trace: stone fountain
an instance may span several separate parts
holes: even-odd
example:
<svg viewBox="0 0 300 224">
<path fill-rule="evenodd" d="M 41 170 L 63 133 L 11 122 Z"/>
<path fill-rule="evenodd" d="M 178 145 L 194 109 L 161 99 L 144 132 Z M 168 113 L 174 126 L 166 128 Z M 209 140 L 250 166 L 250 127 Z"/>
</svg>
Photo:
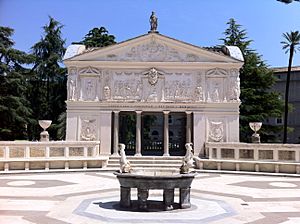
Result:
<svg viewBox="0 0 300 224">
<path fill-rule="evenodd" d="M 52 122 L 51 120 L 39 120 L 39 122 L 38 120 L 39 124 L 43 129 L 43 130 L 40 134 L 40 141 L 49 141 L 49 134 L 47 130 L 46 132 L 47 127 L 48 129 Z"/>
<path fill-rule="evenodd" d="M 196 174 L 189 170 L 193 164 L 193 157 L 191 143 L 187 143 L 186 146 L 187 151 L 186 155 L 183 160 L 183 164 L 178 171 L 178 173 L 154 172 L 150 173 L 143 170 L 135 170 L 131 167 L 129 162 L 126 158 L 125 149 L 125 144 L 119 144 L 120 156 L 121 154 L 120 163 L 120 171 L 114 173 L 117 177 L 119 181 L 120 185 L 120 206 L 124 208 L 131 209 L 133 208 L 133 203 L 131 199 L 131 189 L 136 187 L 137 191 L 137 198 L 138 196 L 137 205 L 139 210 L 147 211 L 148 205 L 147 201 L 149 194 L 149 190 L 156 189 L 163 189 L 163 202 L 165 210 L 173 210 L 174 206 L 174 192 L 175 188 L 179 188 L 179 208 L 183 209 L 191 207 L 190 198 L 190 194 L 191 184 Z"/>
</svg>

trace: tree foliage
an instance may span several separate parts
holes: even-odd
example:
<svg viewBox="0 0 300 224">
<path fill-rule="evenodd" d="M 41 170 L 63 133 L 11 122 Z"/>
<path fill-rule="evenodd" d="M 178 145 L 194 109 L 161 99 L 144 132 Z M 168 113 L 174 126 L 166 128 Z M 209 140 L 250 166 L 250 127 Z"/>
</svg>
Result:
<svg viewBox="0 0 300 224">
<path fill-rule="evenodd" d="M 14 49 L 14 43 L 11 37 L 13 34 L 14 30 L 8 27 L 0 27 L 0 140 L 8 140 L 23 139 L 27 138 L 27 126 L 31 121 L 31 111 L 29 103 L 26 96 L 27 84 L 26 79 L 30 71 L 22 66 L 30 63 L 32 58 L 24 52 Z"/>
<path fill-rule="evenodd" d="M 43 26 L 44 33 L 39 42 L 33 45 L 32 49 L 32 53 L 35 59 L 33 69 L 35 75 L 30 80 L 31 87 L 29 90 L 29 96 L 35 120 L 47 119 L 52 120 L 53 125 L 49 129 L 50 135 L 53 139 L 57 139 L 57 129 L 59 126 L 59 115 L 65 111 L 66 89 L 66 69 L 61 67 L 62 58 L 66 49 L 64 48 L 65 41 L 62 37 L 61 30 L 63 26 L 57 21 L 51 17 L 49 17 L 49 23 Z M 39 138 L 40 127 L 38 126 L 37 121 L 31 125 L 31 138 L 34 139 Z"/>
<path fill-rule="evenodd" d="M 284 130 L 283 143 L 287 143 L 287 131 L 288 115 L 288 111 L 289 105 L 288 107 L 289 97 L 289 91 L 290 81 L 291 71 L 294 53 L 298 50 L 300 50 L 300 48 L 297 46 L 300 45 L 300 35 L 299 31 L 292 31 L 289 33 L 283 33 L 284 41 L 280 42 L 284 45 L 282 48 L 287 51 L 284 53 L 289 53 L 289 59 L 287 76 L 286 83 L 285 95 L 284 124 Z"/>
<path fill-rule="evenodd" d="M 78 44 L 82 44 L 86 46 L 88 48 L 99 47 L 103 47 L 111 45 L 116 43 L 115 40 L 115 36 L 113 35 L 108 34 L 108 32 L 105 27 L 101 27 L 99 28 L 94 28 L 87 33 L 89 34 L 86 34 L 82 41 L 77 43 Z"/>
<path fill-rule="evenodd" d="M 271 70 L 267 66 L 259 55 L 252 49 L 250 47 L 252 40 L 249 40 L 247 36 L 246 30 L 242 29 L 241 25 L 237 24 L 234 19 L 230 19 L 228 23 L 227 22 L 228 28 L 224 31 L 225 38 L 221 39 L 225 45 L 238 46 L 242 51 L 244 58 L 244 64 L 240 71 L 240 78 L 241 82 L 240 86 L 241 90 L 240 123 L 240 137 L 241 141 L 249 142 L 253 132 L 249 127 L 249 122 L 261 121 L 261 122 L 270 117 L 281 117 L 283 110 L 283 102 L 279 99 L 279 94 L 271 90 L 272 87 L 276 81 Z M 261 134 L 261 141 L 268 142 L 276 141 L 274 133 L 280 131 L 281 127 L 264 124 L 260 132 Z"/>
</svg>

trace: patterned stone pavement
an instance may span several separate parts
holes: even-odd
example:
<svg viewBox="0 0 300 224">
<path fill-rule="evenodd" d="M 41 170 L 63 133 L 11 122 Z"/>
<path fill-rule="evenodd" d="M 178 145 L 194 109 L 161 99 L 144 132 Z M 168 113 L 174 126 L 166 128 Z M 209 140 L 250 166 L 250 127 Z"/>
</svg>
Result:
<svg viewBox="0 0 300 224">
<path fill-rule="evenodd" d="M 25 174 L 9 174 L 0 176 L 0 223 L 11 224 L 20 223 L 55 224 L 78 223 L 82 224 L 105 223 L 210 223 L 220 223 L 240 224 L 244 223 L 257 224 L 280 223 L 285 224 L 300 223 L 300 177 L 261 176 L 255 175 L 204 173 L 198 174 L 192 184 L 191 199 L 192 207 L 184 210 L 176 209 L 172 211 L 165 211 L 158 209 L 162 198 L 162 190 L 150 190 L 149 202 L 150 210 L 146 212 L 122 210 L 118 205 L 119 195 L 119 183 L 113 174 L 109 172 L 77 172 L 75 173 L 47 173 Z M 175 202 L 178 203 L 178 192 L 175 190 Z M 136 201 L 136 192 L 132 191 L 132 197 Z"/>
</svg>

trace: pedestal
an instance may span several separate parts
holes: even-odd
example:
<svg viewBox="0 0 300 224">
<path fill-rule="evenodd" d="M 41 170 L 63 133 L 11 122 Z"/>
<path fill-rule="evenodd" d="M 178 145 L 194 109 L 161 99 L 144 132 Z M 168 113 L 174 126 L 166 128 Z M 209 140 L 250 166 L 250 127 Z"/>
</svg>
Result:
<svg viewBox="0 0 300 224">
<path fill-rule="evenodd" d="M 149 190 L 147 189 L 142 189 L 138 188 L 138 205 L 139 209 L 143 210 L 147 209 L 147 199 L 149 195 Z"/>
<path fill-rule="evenodd" d="M 174 196 L 174 189 L 164 189 L 163 196 L 164 203 L 165 205 L 165 209 L 168 210 L 173 210 Z"/>
<path fill-rule="evenodd" d="M 255 133 L 251 136 L 252 143 L 260 143 L 260 135 Z"/>
<path fill-rule="evenodd" d="M 127 207 L 125 208 L 131 207 L 131 188 L 123 187 L 121 185 L 120 190 L 120 206 L 123 207 Z"/>
<path fill-rule="evenodd" d="M 190 198 L 190 187 L 188 188 L 180 188 L 180 205 L 182 209 L 189 208 L 191 207 Z"/>
<path fill-rule="evenodd" d="M 48 131 L 44 131 L 40 133 L 40 141 L 46 142 L 44 141 L 49 141 L 49 135 Z"/>
</svg>

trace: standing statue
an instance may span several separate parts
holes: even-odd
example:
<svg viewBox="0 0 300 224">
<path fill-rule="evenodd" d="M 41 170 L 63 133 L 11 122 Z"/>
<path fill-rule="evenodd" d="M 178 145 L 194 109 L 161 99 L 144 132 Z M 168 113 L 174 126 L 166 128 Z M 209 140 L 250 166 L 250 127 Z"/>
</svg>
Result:
<svg viewBox="0 0 300 224">
<path fill-rule="evenodd" d="M 125 152 L 125 144 L 119 144 L 118 147 L 119 145 L 120 157 L 121 155 L 120 162 L 120 173 L 130 173 L 132 170 L 132 168 L 129 161 L 127 160 Z"/>
<path fill-rule="evenodd" d="M 187 143 L 185 144 L 186 150 L 186 154 L 184 158 L 183 159 L 183 163 L 181 167 L 180 168 L 180 173 L 182 174 L 189 173 L 189 169 L 193 167 L 194 166 L 194 162 L 193 157 L 194 156 L 193 151 L 192 145 L 194 144 L 190 143 Z"/>
<path fill-rule="evenodd" d="M 150 17 L 150 27 L 151 27 L 150 31 L 153 32 L 157 32 L 158 20 L 156 16 L 154 11 L 152 11 L 152 13 Z"/>
</svg>

